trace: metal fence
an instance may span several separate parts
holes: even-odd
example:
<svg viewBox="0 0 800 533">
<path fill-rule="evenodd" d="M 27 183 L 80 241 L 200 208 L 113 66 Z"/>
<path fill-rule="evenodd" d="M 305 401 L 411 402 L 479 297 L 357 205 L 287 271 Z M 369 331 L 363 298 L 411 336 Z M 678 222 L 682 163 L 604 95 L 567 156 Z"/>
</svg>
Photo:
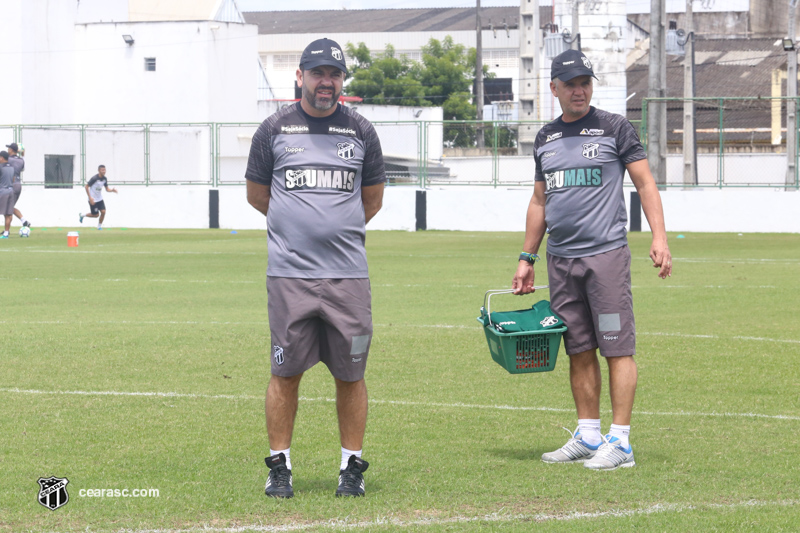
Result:
<svg viewBox="0 0 800 533">
<path fill-rule="evenodd" d="M 220 186 L 243 184 L 252 137 L 261 123 L 114 124 L 85 125 L 0 125 L 0 136 L 8 142 L 24 143 L 26 163 L 25 183 L 50 187 L 83 186 L 101 164 L 106 165 L 111 183 L 150 186 L 170 184 Z M 533 142 L 544 121 L 375 121 L 374 125 L 382 144 L 389 185 L 422 187 L 470 185 L 501 186 L 532 186 L 535 167 L 532 149 Z M 787 164 L 785 127 L 786 98 L 696 98 L 698 187 L 749 186 L 784 187 Z M 682 153 L 684 98 L 643 99 L 641 115 L 635 110 L 631 113 L 631 122 L 640 129 L 642 141 L 646 142 L 647 121 L 655 106 L 667 106 L 667 186 L 684 186 Z"/>
<path fill-rule="evenodd" d="M 674 98 L 646 98 L 642 101 L 640 136 L 646 148 L 648 123 L 662 107 L 666 107 L 667 123 L 666 147 L 667 157 L 665 187 L 786 187 L 788 166 L 786 121 L 787 106 L 792 99 L 784 97 L 699 97 L 694 99 Z M 694 105 L 697 172 L 697 183 L 684 183 L 683 139 L 684 135 L 683 117 L 688 105 Z M 793 173 L 787 184 L 795 188 L 799 187 L 797 172 L 797 146 L 795 146 Z M 800 99 L 794 99 L 796 109 L 800 109 Z"/>
</svg>

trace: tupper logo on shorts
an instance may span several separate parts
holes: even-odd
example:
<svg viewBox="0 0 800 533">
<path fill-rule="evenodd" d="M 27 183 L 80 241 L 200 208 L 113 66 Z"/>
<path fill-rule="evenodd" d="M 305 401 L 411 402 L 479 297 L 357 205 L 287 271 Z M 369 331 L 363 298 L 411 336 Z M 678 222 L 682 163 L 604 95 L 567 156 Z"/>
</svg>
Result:
<svg viewBox="0 0 800 533">
<path fill-rule="evenodd" d="M 277 345 L 273 345 L 273 356 L 275 361 L 280 367 L 285 361 L 283 348 Z"/>
<path fill-rule="evenodd" d="M 60 478 L 53 476 L 47 478 L 39 478 L 38 481 L 40 488 L 38 495 L 38 502 L 45 507 L 53 511 L 67 504 L 69 500 L 69 496 L 67 492 L 66 487 L 69 482 L 67 478 Z"/>
<path fill-rule="evenodd" d="M 351 171 L 339 169 L 285 169 L 285 187 L 287 191 L 306 190 L 312 189 L 323 190 L 331 190 L 347 192 L 353 191 L 355 181 L 356 173 Z"/>
</svg>

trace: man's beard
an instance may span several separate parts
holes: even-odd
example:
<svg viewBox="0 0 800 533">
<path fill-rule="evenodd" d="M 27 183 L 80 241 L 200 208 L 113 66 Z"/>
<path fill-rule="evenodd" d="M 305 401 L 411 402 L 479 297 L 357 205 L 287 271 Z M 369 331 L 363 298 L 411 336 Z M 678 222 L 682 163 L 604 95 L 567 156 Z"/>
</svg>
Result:
<svg viewBox="0 0 800 533">
<path fill-rule="evenodd" d="M 330 87 L 333 94 L 328 102 L 321 102 L 317 100 L 316 93 L 311 93 L 305 85 L 302 88 L 302 93 L 307 102 L 315 109 L 322 111 L 326 111 L 332 108 L 337 102 L 342 92 L 336 93 L 334 87 Z M 321 89 L 317 86 L 317 90 Z"/>
</svg>

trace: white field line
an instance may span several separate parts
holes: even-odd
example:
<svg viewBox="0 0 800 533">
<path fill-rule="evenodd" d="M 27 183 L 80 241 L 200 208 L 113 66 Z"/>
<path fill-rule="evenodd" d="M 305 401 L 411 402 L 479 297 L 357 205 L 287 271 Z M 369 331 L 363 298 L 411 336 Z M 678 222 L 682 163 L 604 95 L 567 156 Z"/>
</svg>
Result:
<svg viewBox="0 0 800 533">
<path fill-rule="evenodd" d="M 783 259 L 761 258 L 733 258 L 729 259 L 717 258 L 688 258 L 674 257 L 673 255 L 672 259 L 673 263 L 677 262 L 686 263 L 715 263 L 728 264 L 732 263 L 739 264 L 800 264 L 800 259 Z M 638 257 L 635 259 L 651 262 L 653 261 L 648 257 Z"/>
<path fill-rule="evenodd" d="M 50 391 L 30 389 L 8 388 L 0 388 L 0 393 L 42 395 L 110 396 L 134 397 L 177 398 L 202 399 L 241 400 L 263 400 L 263 396 L 243 395 L 215 395 L 195 393 L 160 392 L 96 391 Z M 511 411 L 565 412 L 570 413 L 574 412 L 574 408 L 559 408 L 539 406 L 482 405 L 457 402 L 453 403 L 370 399 L 369 403 L 375 405 L 409 406 L 420 407 L 438 407 L 460 409 L 502 410 Z M 727 417 L 784 420 L 800 420 L 800 416 L 784 415 L 771 415 L 755 413 L 706 412 L 679 411 L 673 412 L 643 411 L 634 410 L 634 414 L 649 416 L 678 416 L 723 418 Z M 334 403 L 335 398 L 322 398 L 300 397 L 300 401 Z"/>
<path fill-rule="evenodd" d="M 81 325 L 85 324 L 134 325 L 257 325 L 268 326 L 268 321 L 139 321 L 115 320 L 109 321 L 53 320 L 33 321 L 11 320 L 0 320 L 0 324 L 53 325 Z M 728 339 L 795 344 L 800 344 L 800 340 L 792 339 L 781 339 L 764 337 L 742 336 L 723 336 L 707 334 L 690 334 L 663 332 L 637 332 L 638 335 L 661 336 L 706 339 Z M 459 325 L 437 324 L 385 324 L 375 323 L 373 327 L 395 327 L 429 329 L 459 329 L 479 331 L 480 325 Z"/>
<path fill-rule="evenodd" d="M 142 255 L 265 255 L 265 252 L 244 252 L 206 251 L 124 251 L 102 250 L 67 250 L 31 249 L 18 249 L 0 249 L 0 252 L 15 253 L 57 253 L 80 254 L 105 254 Z"/>
<path fill-rule="evenodd" d="M 500 512 L 479 516 L 457 516 L 444 518 L 427 517 L 410 520 L 404 520 L 389 516 L 364 521 L 332 520 L 318 521 L 299 524 L 276 525 L 260 524 L 226 527 L 216 527 L 205 525 L 182 529 L 120 529 L 118 533 L 186 533 L 201 532 L 210 533 L 283 532 L 304 531 L 317 529 L 356 530 L 384 527 L 416 528 L 426 526 L 433 526 L 487 522 L 492 523 L 517 522 L 543 522 L 578 521 L 608 518 L 623 518 L 664 513 L 681 513 L 695 511 L 728 511 L 746 508 L 767 507 L 793 507 L 800 504 L 797 500 L 781 500 L 773 502 L 752 500 L 728 504 L 696 504 L 692 505 L 661 503 L 638 509 L 615 509 L 593 512 L 575 512 L 559 514 L 538 513 L 534 514 L 508 514 Z"/>
</svg>

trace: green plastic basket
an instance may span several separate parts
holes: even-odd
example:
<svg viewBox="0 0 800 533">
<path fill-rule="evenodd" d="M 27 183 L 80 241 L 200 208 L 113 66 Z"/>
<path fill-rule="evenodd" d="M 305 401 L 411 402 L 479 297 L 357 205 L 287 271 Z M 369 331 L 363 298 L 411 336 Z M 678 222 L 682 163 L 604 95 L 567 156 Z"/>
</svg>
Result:
<svg viewBox="0 0 800 533">
<path fill-rule="evenodd" d="M 511 374 L 517 374 L 552 371 L 555 367 L 563 333 L 567 330 L 566 326 L 545 330 L 537 331 L 504 333 L 497 331 L 492 325 L 485 325 L 483 329 L 493 360 Z M 480 312 L 487 313 L 491 322 L 490 300 L 492 295 L 513 292 L 509 290 L 487 291 L 485 298 L 485 305 Z M 483 324 L 482 317 L 478 317 L 478 321 Z M 535 289 L 546 289 L 547 285 Z"/>
</svg>

